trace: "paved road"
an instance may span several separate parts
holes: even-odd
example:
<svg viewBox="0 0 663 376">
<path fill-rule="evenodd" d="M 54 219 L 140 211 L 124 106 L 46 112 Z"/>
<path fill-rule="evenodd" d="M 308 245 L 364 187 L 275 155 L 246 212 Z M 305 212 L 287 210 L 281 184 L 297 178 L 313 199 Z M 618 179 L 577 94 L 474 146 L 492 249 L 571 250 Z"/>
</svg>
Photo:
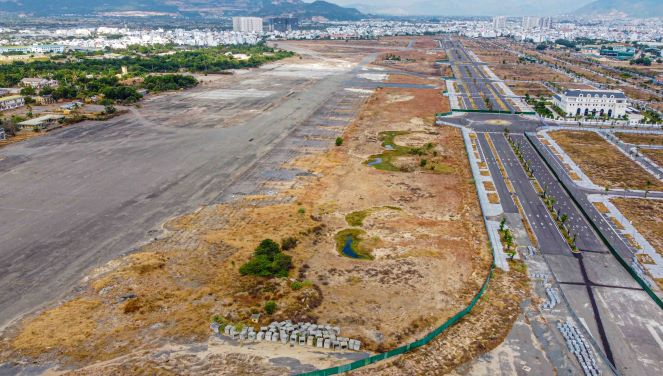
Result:
<svg viewBox="0 0 663 376">
<path fill-rule="evenodd" d="M 0 308 L 0 328 L 18 316 L 67 295 L 89 268 L 101 265 L 128 251 L 137 244 L 157 236 L 162 221 L 214 201 L 228 193 L 226 189 L 242 179 L 244 172 L 260 170 L 262 164 L 269 165 L 264 157 L 273 150 L 295 153 L 306 145 L 283 141 L 343 87 L 343 82 L 354 75 L 348 72 L 339 72 L 300 89 L 296 94 L 288 96 L 288 90 L 284 89 L 279 104 L 238 126 L 223 128 L 167 127 L 140 120 L 130 113 L 104 122 L 86 122 L 37 138 L 1 149 L 0 172 Z M 189 92 L 175 94 L 175 102 L 193 100 Z M 249 180 L 248 185 L 255 186 L 258 182 Z"/>
<path fill-rule="evenodd" d="M 505 213 L 519 213 L 518 209 L 515 204 L 507 187 L 504 178 L 493 153 L 487 141 L 486 137 L 490 137 L 486 134 L 478 134 L 477 138 L 478 140 L 479 151 L 483 157 L 482 159 L 487 162 L 494 183 L 500 199 L 500 203 Z"/>
<path fill-rule="evenodd" d="M 573 254 L 553 222 L 525 172 L 504 136 L 493 132 L 490 136 L 513 184 L 546 261 L 553 272 L 571 306 L 604 351 L 623 374 L 652 375 L 660 374 L 663 369 L 663 324 L 663 313 L 637 284 L 610 253 L 605 252 L 605 248 L 593 232 L 584 230 L 590 228 L 585 219 L 572 206 L 572 202 L 557 183 L 551 180 L 553 176 L 530 145 L 528 149 L 524 135 L 512 135 L 523 142 L 522 150 L 534 168 L 534 175 L 541 185 L 548 183 L 550 195 L 557 195 L 558 205 L 569 210 L 569 224 L 579 231 L 578 244 L 587 249 L 579 254 Z"/>
<path fill-rule="evenodd" d="M 475 61 L 469 54 L 461 42 L 448 38 L 444 38 L 441 42 L 441 46 L 446 49 L 450 64 L 453 69 L 459 91 L 459 101 L 465 109 L 516 111 L 513 107 L 499 91 L 491 79 L 487 76 L 483 70 L 484 63 Z M 490 109 L 487 105 L 486 98 L 490 104 Z"/>
</svg>

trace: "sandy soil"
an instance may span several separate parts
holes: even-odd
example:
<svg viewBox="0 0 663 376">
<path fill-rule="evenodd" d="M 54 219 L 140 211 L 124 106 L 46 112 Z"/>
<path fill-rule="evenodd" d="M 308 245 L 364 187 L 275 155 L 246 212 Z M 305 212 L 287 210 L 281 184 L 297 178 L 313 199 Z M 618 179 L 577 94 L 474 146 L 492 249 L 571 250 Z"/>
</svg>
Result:
<svg viewBox="0 0 663 376">
<path fill-rule="evenodd" d="M 645 189 L 654 190 L 663 189 L 663 183 L 650 174 L 594 132 L 566 131 L 557 131 L 549 133 L 555 140 L 594 183 L 600 186 L 606 186 L 612 188 Z"/>
</svg>

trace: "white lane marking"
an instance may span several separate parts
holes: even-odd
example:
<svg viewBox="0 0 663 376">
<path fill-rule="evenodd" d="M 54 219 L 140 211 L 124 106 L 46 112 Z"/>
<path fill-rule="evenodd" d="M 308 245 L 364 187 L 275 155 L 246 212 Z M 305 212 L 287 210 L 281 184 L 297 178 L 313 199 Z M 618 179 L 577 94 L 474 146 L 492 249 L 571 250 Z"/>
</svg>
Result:
<svg viewBox="0 0 663 376">
<path fill-rule="evenodd" d="M 649 331 L 656 341 L 661 349 L 663 349 L 663 341 L 658 334 L 658 333 L 655 328 L 651 325 L 647 324 L 646 326 Z M 656 326 L 659 328 L 661 328 L 660 324 Z M 663 332 L 663 329 L 661 329 L 662 330 Z"/>
</svg>

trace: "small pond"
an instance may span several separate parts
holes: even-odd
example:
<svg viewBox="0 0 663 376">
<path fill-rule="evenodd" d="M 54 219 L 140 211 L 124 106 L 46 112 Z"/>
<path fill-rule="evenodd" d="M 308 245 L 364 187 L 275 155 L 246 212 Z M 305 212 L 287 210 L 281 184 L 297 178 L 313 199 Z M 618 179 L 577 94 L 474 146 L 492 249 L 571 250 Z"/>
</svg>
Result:
<svg viewBox="0 0 663 376">
<path fill-rule="evenodd" d="M 373 166 L 382 163 L 383 159 L 378 157 L 371 161 L 366 165 L 371 166 Z"/>
<path fill-rule="evenodd" d="M 343 246 L 342 253 L 346 256 L 352 258 L 360 258 L 360 257 L 352 248 L 352 243 L 354 242 L 354 238 L 352 235 L 348 235 L 345 239 L 344 248 Z"/>
</svg>

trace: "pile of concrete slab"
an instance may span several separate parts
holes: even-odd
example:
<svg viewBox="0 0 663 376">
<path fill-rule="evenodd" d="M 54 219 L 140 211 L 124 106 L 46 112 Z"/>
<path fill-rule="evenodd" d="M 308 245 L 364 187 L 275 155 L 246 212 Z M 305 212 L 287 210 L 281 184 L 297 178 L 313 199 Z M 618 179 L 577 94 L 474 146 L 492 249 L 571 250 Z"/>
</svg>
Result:
<svg viewBox="0 0 663 376">
<path fill-rule="evenodd" d="M 545 285 L 546 282 L 547 283 L 549 276 L 549 274 L 547 273 L 531 273 L 530 276 L 533 279 L 541 279 Z"/>
<path fill-rule="evenodd" d="M 571 321 L 567 320 L 568 321 L 558 321 L 557 326 L 565 339 L 569 349 L 577 358 L 586 376 L 599 376 L 601 373 L 597 366 L 593 352 L 590 346 L 584 336 Z"/>
<path fill-rule="evenodd" d="M 269 326 L 261 327 L 257 335 L 256 340 L 261 341 L 270 341 L 275 342 L 279 341 L 284 344 L 314 346 L 320 348 L 343 350 L 350 350 L 359 351 L 361 347 L 360 341 L 340 336 L 340 328 L 327 325 L 319 325 L 305 322 L 303 323 L 293 323 L 289 320 L 279 322 L 272 322 Z"/>
<path fill-rule="evenodd" d="M 550 287 L 546 287 L 545 291 L 548 298 L 547 301 L 541 306 L 545 309 L 550 309 L 554 308 L 561 300 L 555 288 Z"/>
<path fill-rule="evenodd" d="M 211 330 L 216 333 L 221 333 L 233 339 L 244 341 L 259 341 L 280 342 L 284 344 L 307 346 L 329 349 L 342 350 L 350 350 L 359 351 L 361 347 L 361 341 L 340 336 L 340 328 L 327 325 L 320 325 L 306 322 L 302 323 L 293 323 L 289 320 L 279 322 L 273 322 L 267 326 L 262 327 L 257 332 L 250 326 L 239 327 L 229 324 L 223 327 L 219 324 L 213 321 L 210 325 Z"/>
</svg>

